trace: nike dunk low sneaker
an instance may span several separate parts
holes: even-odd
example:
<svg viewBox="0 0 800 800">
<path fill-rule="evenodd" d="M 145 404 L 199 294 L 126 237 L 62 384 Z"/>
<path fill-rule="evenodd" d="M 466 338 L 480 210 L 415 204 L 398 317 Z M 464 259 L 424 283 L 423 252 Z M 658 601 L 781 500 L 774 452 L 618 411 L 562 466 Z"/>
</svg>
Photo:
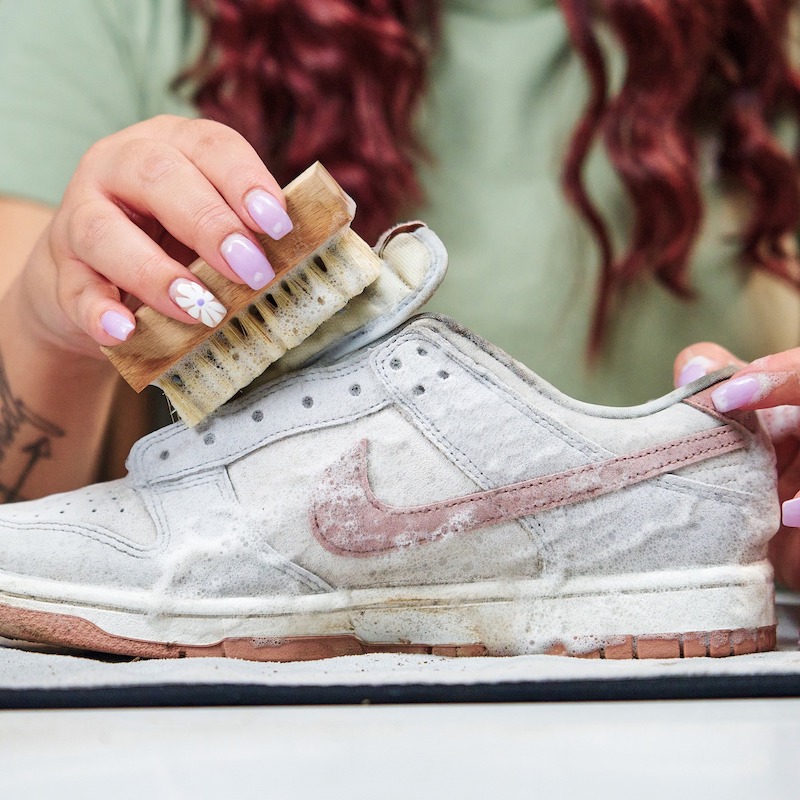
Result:
<svg viewBox="0 0 800 800">
<path fill-rule="evenodd" d="M 424 314 L 402 322 L 430 292 L 444 270 L 445 252 L 432 232 L 417 224 L 383 241 L 382 256 L 395 266 L 386 297 L 365 297 L 354 324 L 339 318 L 308 354 L 308 361 L 250 391 L 194 430 L 177 423 L 141 439 L 130 452 L 127 478 L 39 500 L 0 506 L 0 636 L 139 657 L 227 656 L 265 660 L 290 660 L 369 652 L 499 655 L 558 653 L 610 658 L 720 656 L 773 649 L 775 638 L 772 573 L 764 552 L 779 523 L 774 455 L 753 414 L 718 415 L 708 397 L 711 386 L 731 373 L 716 373 L 640 407 L 606 408 L 570 399 L 487 342 L 445 317 Z"/>
</svg>

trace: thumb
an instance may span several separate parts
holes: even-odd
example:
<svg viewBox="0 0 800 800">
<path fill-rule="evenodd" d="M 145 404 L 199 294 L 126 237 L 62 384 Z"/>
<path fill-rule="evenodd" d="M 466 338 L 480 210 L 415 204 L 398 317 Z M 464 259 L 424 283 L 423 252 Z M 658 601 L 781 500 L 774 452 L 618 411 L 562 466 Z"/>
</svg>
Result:
<svg viewBox="0 0 800 800">
<path fill-rule="evenodd" d="M 714 343 L 708 342 L 704 342 L 691 345 L 680 352 L 675 360 L 673 370 L 675 387 L 681 387 L 715 370 L 731 365 L 742 367 L 746 363 L 736 357 L 726 349 Z"/>
</svg>

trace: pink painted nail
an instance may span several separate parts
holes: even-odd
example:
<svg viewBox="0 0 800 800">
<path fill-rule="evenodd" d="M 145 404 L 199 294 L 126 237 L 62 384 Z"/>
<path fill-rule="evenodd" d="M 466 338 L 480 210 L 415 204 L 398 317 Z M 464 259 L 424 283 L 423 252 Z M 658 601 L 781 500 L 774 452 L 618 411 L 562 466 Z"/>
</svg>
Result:
<svg viewBox="0 0 800 800">
<path fill-rule="evenodd" d="M 257 189 L 250 192 L 245 198 L 245 204 L 250 214 L 255 221 L 267 235 L 276 240 L 280 239 L 293 229 L 293 223 L 277 199 L 266 191 Z"/>
<path fill-rule="evenodd" d="M 677 386 L 682 387 L 706 375 L 715 364 L 711 360 L 703 356 L 695 356 L 688 361 L 684 366 L 678 378 Z"/>
<path fill-rule="evenodd" d="M 223 242 L 221 248 L 221 253 L 232 270 L 252 289 L 260 289 L 267 285 L 275 276 L 274 270 L 266 257 L 260 248 L 243 235 L 236 233 L 228 236 Z"/>
<path fill-rule="evenodd" d="M 797 498 L 785 501 L 782 505 L 782 521 L 785 526 L 790 527 L 800 527 L 800 498 Z"/>
<path fill-rule="evenodd" d="M 114 310 L 109 309 L 102 314 L 100 320 L 101 326 L 106 333 L 120 341 L 126 341 L 136 326 L 124 315 Z"/>
<path fill-rule="evenodd" d="M 711 399 L 717 411 L 726 412 L 740 408 L 756 399 L 762 391 L 762 383 L 756 376 L 746 375 L 738 378 L 734 378 L 716 389 L 711 394 Z"/>
</svg>

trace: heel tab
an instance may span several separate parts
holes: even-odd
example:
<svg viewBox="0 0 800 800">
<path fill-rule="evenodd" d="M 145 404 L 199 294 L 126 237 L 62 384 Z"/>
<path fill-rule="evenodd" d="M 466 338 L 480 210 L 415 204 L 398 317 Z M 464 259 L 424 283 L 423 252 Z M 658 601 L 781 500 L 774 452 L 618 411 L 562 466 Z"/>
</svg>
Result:
<svg viewBox="0 0 800 800">
<path fill-rule="evenodd" d="M 758 433 L 760 426 L 756 414 L 751 411 L 733 411 L 722 413 L 716 409 L 711 398 L 712 391 L 718 384 L 731 377 L 740 369 L 734 366 L 729 366 L 703 376 L 685 387 L 686 395 L 681 401 L 723 422 L 735 422 L 752 433 Z"/>
</svg>

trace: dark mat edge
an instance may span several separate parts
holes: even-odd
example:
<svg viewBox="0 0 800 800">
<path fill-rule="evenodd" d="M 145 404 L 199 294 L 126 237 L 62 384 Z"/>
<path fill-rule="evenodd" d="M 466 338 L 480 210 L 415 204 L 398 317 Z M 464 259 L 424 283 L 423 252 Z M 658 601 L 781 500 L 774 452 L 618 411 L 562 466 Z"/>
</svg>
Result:
<svg viewBox="0 0 800 800">
<path fill-rule="evenodd" d="M 406 704 L 449 703 L 589 702 L 608 701 L 730 699 L 800 697 L 800 673 L 767 675 L 676 677 L 618 680 L 533 681 L 463 684 L 304 685 L 218 684 L 165 684 L 69 688 L 38 688 L 0 689 L 0 710 L 228 706 Z"/>
</svg>

